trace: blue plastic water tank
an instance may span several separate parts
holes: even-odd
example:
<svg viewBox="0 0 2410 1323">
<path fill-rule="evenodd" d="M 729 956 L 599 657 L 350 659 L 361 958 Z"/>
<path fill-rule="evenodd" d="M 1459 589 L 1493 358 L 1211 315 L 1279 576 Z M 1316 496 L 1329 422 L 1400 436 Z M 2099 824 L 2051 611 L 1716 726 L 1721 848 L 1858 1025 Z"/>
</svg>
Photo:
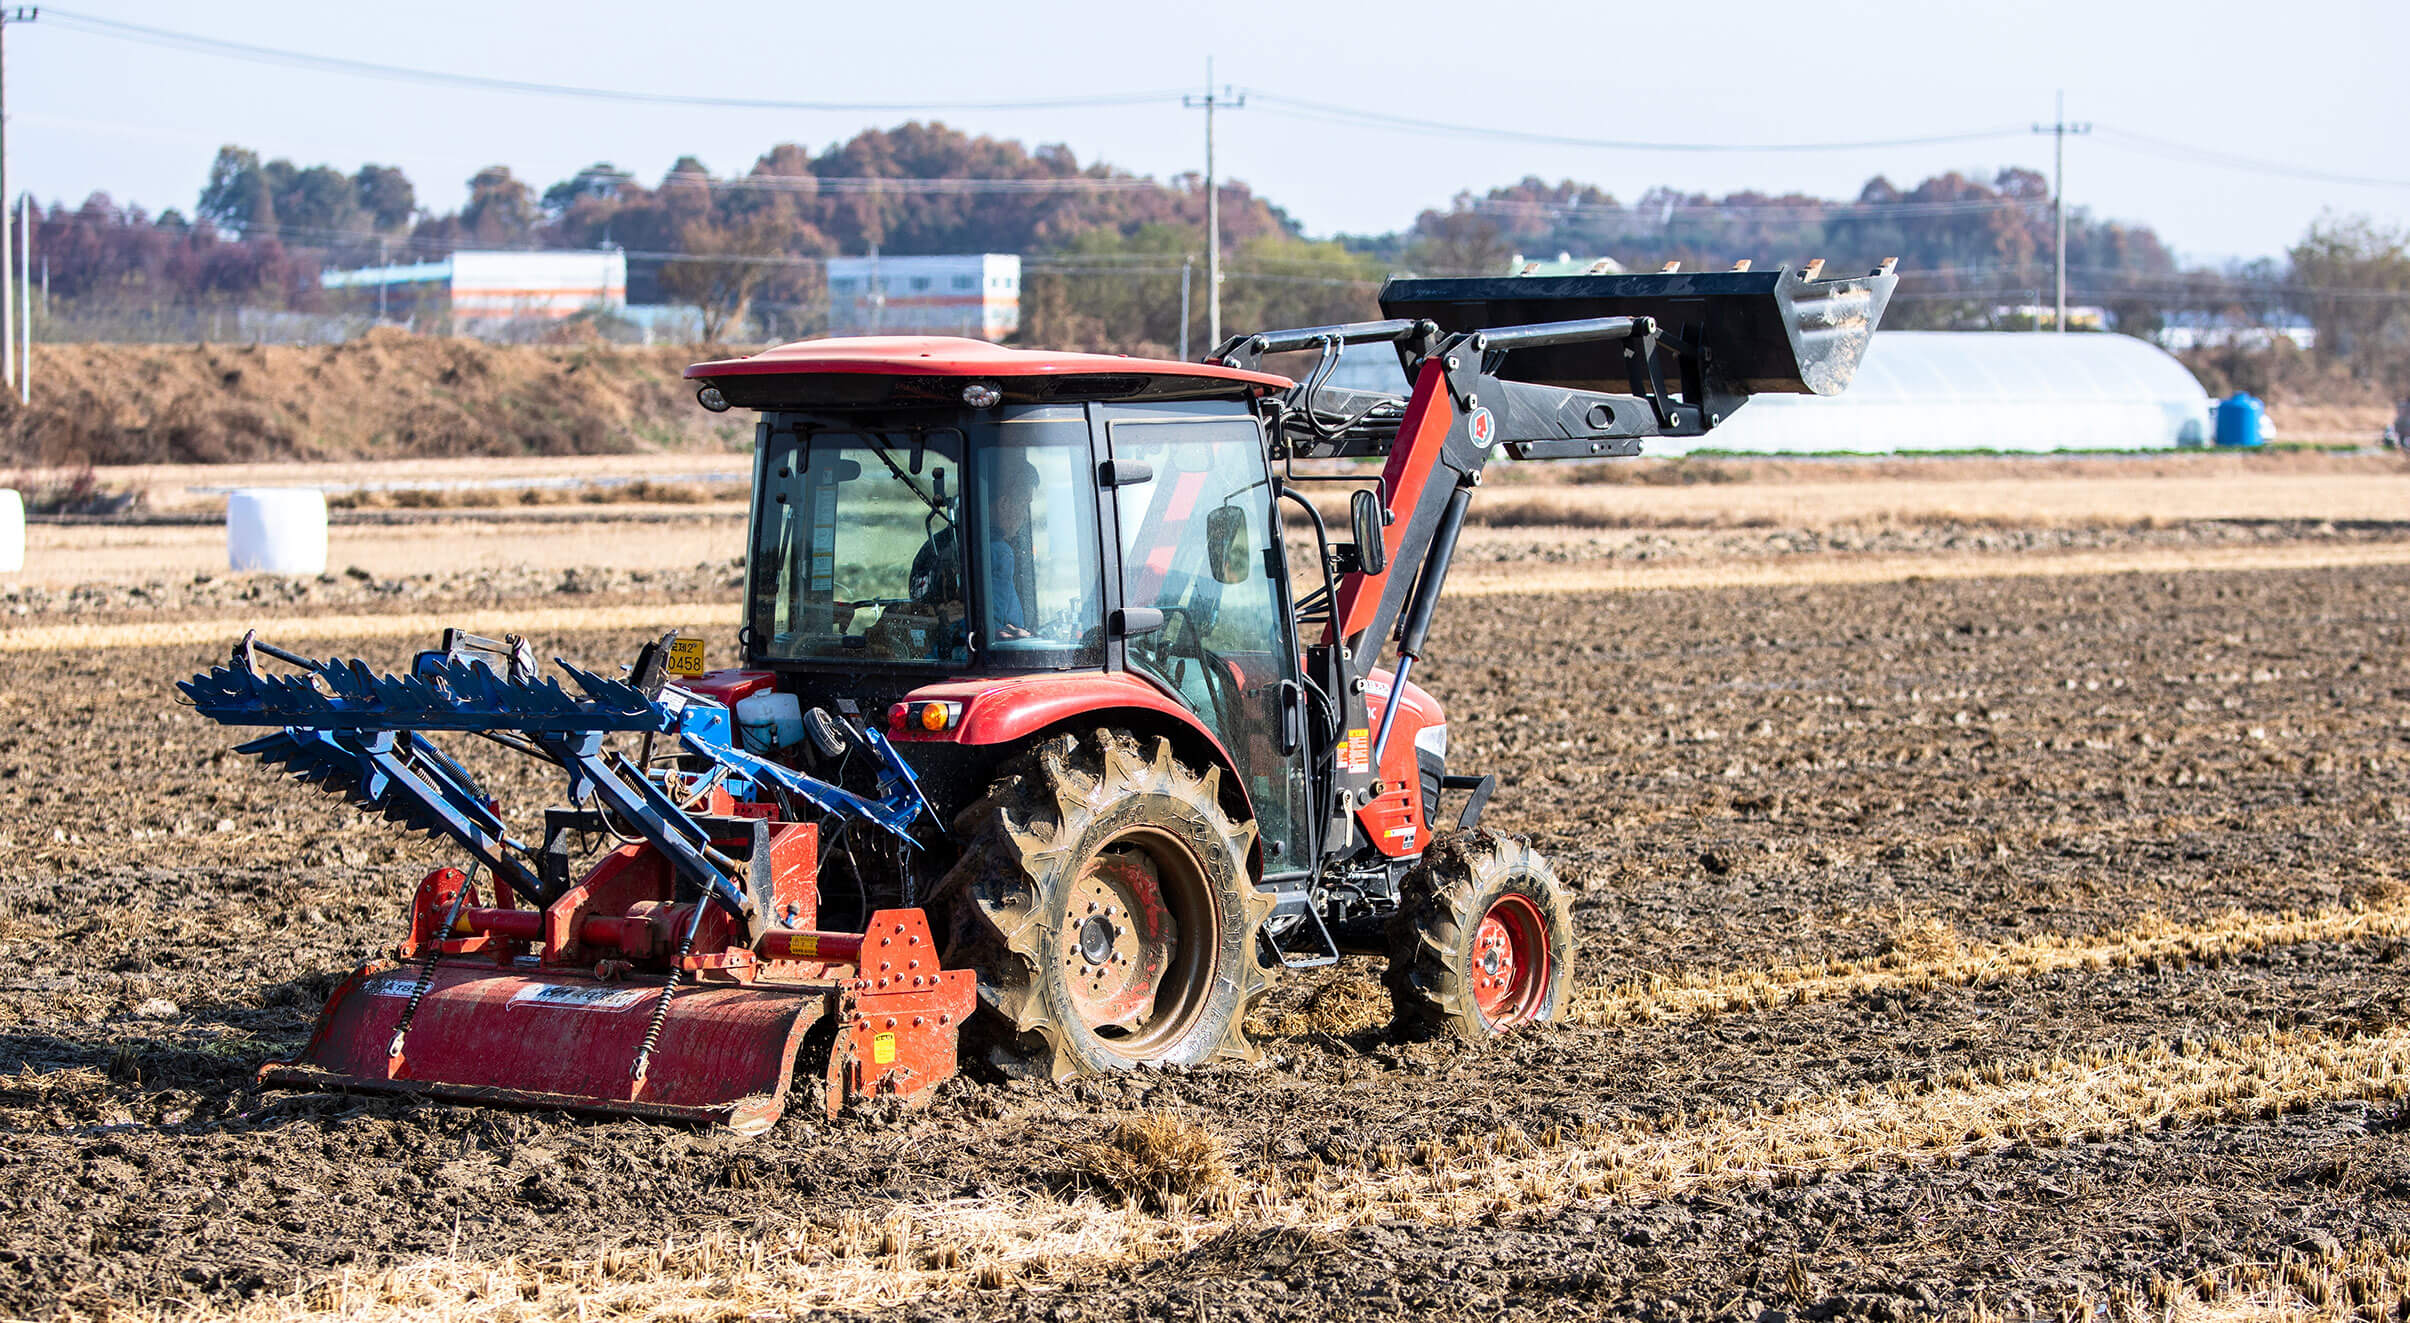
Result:
<svg viewBox="0 0 2410 1323">
<path fill-rule="evenodd" d="M 2246 392 L 2238 392 L 2217 405 L 2215 423 L 2215 443 L 2221 447 L 2260 447 L 2263 443 L 2264 409 L 2263 402 Z"/>
</svg>

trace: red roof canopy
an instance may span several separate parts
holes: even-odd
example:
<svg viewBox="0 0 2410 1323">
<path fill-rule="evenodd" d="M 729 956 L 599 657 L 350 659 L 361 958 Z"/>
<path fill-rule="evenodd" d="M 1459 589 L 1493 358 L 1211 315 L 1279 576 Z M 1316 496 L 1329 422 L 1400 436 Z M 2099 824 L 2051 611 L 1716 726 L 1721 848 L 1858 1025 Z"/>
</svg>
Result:
<svg viewBox="0 0 2410 1323">
<path fill-rule="evenodd" d="M 1011 349 L 976 339 L 932 336 L 833 337 L 785 344 L 748 357 L 699 363 L 686 369 L 686 378 L 775 375 L 887 375 L 970 377 L 1029 377 L 1110 374 L 1218 379 L 1269 390 L 1284 390 L 1295 384 L 1286 377 L 1214 365 L 1128 356 Z"/>
</svg>

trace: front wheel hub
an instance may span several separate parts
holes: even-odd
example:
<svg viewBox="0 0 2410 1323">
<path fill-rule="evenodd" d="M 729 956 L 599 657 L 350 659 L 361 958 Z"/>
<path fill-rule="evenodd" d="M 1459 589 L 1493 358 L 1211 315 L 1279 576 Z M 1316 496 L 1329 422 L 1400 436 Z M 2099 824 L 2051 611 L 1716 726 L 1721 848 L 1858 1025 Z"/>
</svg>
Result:
<svg viewBox="0 0 2410 1323">
<path fill-rule="evenodd" d="M 1471 954 L 1474 998 L 1484 1019 L 1499 1029 L 1533 1018 L 1545 996 L 1551 968 L 1545 924 L 1536 905 L 1526 896 L 1511 892 L 1498 897 L 1483 914 L 1474 932 Z"/>
</svg>

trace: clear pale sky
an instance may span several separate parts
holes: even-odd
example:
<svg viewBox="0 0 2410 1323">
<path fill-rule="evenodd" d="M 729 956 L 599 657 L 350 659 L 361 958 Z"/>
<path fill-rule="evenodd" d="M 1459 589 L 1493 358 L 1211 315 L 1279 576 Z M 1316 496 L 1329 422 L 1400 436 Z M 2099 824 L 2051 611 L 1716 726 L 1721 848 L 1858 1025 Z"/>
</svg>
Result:
<svg viewBox="0 0 2410 1323">
<path fill-rule="evenodd" d="M 2051 119 L 2053 90 L 2066 89 L 2069 119 L 2311 170 L 2402 181 L 2391 187 L 2282 178 L 2144 154 L 2101 135 L 2070 142 L 2068 198 L 2100 215 L 2149 223 L 2193 261 L 2280 252 L 2325 208 L 2400 224 L 2410 211 L 2410 2 L 2366 0 L 2032 3 L 1746 0 L 1676 6 L 1529 3 L 1333 5 L 812 3 L 728 0 L 709 6 L 426 1 L 404 6 L 253 0 L 204 5 L 73 0 L 73 12 L 316 54 L 546 83 L 820 101 L 998 100 L 1201 85 L 1208 54 L 1219 80 L 1294 97 L 1443 121 L 1622 140 L 1748 143 L 1858 141 L 2030 126 Z M 400 164 L 433 208 L 456 208 L 476 168 L 503 163 L 539 188 L 603 159 L 652 180 L 682 153 L 731 174 L 783 140 L 818 148 L 904 114 L 667 108 L 437 88 L 248 63 L 74 31 L 46 18 L 7 30 L 8 188 L 71 201 L 100 189 L 123 201 L 190 210 L 217 146 L 233 142 L 304 164 Z M 1390 231 L 1454 194 L 1536 175 L 1595 182 L 1627 201 L 1656 183 L 1717 193 L 1746 187 L 1847 197 L 1878 171 L 1903 186 L 1943 169 L 2049 168 L 2050 141 L 2029 135 L 1950 145 L 1808 153 L 1675 153 L 1509 143 L 1312 123 L 1259 103 L 1220 117 L 1221 170 L 1290 209 L 1312 233 Z M 1201 165 L 1201 116 L 1171 104 L 1110 108 L 949 112 L 932 116 L 972 131 L 1071 146 L 1081 156 L 1163 178 Z"/>
</svg>

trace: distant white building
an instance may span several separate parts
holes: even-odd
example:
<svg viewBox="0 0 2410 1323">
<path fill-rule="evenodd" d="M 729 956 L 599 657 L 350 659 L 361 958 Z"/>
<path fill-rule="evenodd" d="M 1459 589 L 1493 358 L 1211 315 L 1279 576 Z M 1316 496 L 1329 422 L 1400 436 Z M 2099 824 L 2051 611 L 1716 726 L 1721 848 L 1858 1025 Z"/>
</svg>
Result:
<svg viewBox="0 0 2410 1323">
<path fill-rule="evenodd" d="M 2193 348 L 2234 346 L 2251 349 L 2265 349 L 2281 338 L 2306 351 L 2316 348 L 2316 330 L 2312 323 L 2300 314 L 2278 313 L 2265 318 L 2247 320 L 2234 317 L 2193 312 L 2170 313 L 2153 339 L 2162 347 L 2176 353 Z"/>
<path fill-rule="evenodd" d="M 2044 328 L 2055 326 L 2057 311 L 2053 304 L 1995 305 L 1990 312 L 1995 325 L 2019 325 Z M 2068 329 L 2072 331 L 2102 331 L 2114 329 L 2115 319 L 2106 308 L 2095 305 L 2071 305 L 2066 309 Z"/>
<path fill-rule="evenodd" d="M 1020 258 L 1012 253 L 899 257 L 828 258 L 829 333 L 836 335 L 920 333 L 956 335 L 995 341 L 1013 335 L 1019 328 Z"/>
<path fill-rule="evenodd" d="M 617 251 L 461 251 L 438 261 L 322 273 L 322 288 L 384 292 L 390 305 L 398 299 L 415 317 L 448 316 L 455 330 L 475 334 L 523 321 L 564 319 L 589 310 L 621 313 L 627 306 L 627 272 L 625 255 Z"/>
</svg>

